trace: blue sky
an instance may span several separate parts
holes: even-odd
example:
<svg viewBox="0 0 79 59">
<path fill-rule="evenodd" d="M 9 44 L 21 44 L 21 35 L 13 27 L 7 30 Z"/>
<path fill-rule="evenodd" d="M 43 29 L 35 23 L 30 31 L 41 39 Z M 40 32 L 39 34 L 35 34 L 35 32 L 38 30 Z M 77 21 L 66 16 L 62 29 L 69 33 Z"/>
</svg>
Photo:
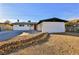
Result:
<svg viewBox="0 0 79 59">
<path fill-rule="evenodd" d="M 69 3 L 8 3 L 4 4 L 0 4 L 0 21 L 4 20 L 2 21 L 6 20 L 15 21 L 18 19 L 20 19 L 22 21 L 26 21 L 30 20 L 35 22 L 36 21 L 37 21 L 48 18 L 57 17 L 62 19 L 66 19 L 66 20 L 74 18 L 79 18 L 79 4 L 73 3 L 67 4 Z"/>
</svg>

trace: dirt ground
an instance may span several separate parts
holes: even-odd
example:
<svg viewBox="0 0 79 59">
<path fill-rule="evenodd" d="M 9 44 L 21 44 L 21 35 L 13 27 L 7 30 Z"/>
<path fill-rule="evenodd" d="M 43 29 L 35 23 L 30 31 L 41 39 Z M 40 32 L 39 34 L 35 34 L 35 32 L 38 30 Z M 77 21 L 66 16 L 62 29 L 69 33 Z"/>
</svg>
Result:
<svg viewBox="0 0 79 59">
<path fill-rule="evenodd" d="M 28 47 L 24 49 L 18 51 L 10 54 L 11 55 L 78 55 L 79 53 L 79 38 L 77 33 L 77 36 L 75 35 L 69 35 L 65 34 L 67 35 L 60 34 L 62 35 L 58 34 L 51 34 L 47 42 L 46 42 L 42 44 Z"/>
</svg>

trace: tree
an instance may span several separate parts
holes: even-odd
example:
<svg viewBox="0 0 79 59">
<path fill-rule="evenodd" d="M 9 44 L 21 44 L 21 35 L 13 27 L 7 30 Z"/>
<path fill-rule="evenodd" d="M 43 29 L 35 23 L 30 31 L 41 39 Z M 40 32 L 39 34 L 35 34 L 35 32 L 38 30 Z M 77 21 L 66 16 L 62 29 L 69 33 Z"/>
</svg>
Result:
<svg viewBox="0 0 79 59">
<path fill-rule="evenodd" d="M 31 21 L 32 20 L 28 20 L 29 24 Z"/>
<path fill-rule="evenodd" d="M 72 22 L 68 22 L 64 24 L 67 26 L 73 26 L 74 23 Z"/>
<path fill-rule="evenodd" d="M 79 23 L 79 19 L 76 19 L 72 20 L 66 23 L 65 25 L 68 26 L 73 26 Z"/>
<path fill-rule="evenodd" d="M 4 23 L 10 24 L 10 21 L 8 20 L 7 19 Z"/>
</svg>

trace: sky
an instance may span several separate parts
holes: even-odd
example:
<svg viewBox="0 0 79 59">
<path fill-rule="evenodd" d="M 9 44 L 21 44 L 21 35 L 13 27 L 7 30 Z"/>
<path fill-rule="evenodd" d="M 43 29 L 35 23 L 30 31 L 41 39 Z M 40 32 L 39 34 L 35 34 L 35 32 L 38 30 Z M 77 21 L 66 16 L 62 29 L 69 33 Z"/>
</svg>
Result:
<svg viewBox="0 0 79 59">
<path fill-rule="evenodd" d="M 38 22 L 40 20 L 44 19 L 51 18 L 55 17 L 67 20 L 70 20 L 74 18 L 79 18 L 79 4 L 77 3 L 0 3 L 0 22 L 2 22 L 6 20 L 10 20 L 12 22 L 18 21 L 16 20 L 18 19 L 23 22 L 30 20 L 33 22 Z"/>
</svg>

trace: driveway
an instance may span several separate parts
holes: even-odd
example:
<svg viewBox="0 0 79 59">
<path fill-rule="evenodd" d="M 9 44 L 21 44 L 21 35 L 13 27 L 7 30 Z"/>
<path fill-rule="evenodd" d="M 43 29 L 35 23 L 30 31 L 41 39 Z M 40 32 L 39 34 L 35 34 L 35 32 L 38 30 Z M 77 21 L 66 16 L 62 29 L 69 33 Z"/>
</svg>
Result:
<svg viewBox="0 0 79 59">
<path fill-rule="evenodd" d="M 20 34 L 24 32 L 26 32 L 32 34 L 37 33 L 37 31 L 33 30 L 29 30 L 25 31 L 21 30 L 17 30 L 13 31 L 4 31 L 0 32 L 0 41 L 2 41 L 15 37 Z"/>
<path fill-rule="evenodd" d="M 1 32 L 0 33 L 0 41 L 6 40 L 14 37 L 22 33 L 24 31 L 3 31 Z"/>
</svg>

